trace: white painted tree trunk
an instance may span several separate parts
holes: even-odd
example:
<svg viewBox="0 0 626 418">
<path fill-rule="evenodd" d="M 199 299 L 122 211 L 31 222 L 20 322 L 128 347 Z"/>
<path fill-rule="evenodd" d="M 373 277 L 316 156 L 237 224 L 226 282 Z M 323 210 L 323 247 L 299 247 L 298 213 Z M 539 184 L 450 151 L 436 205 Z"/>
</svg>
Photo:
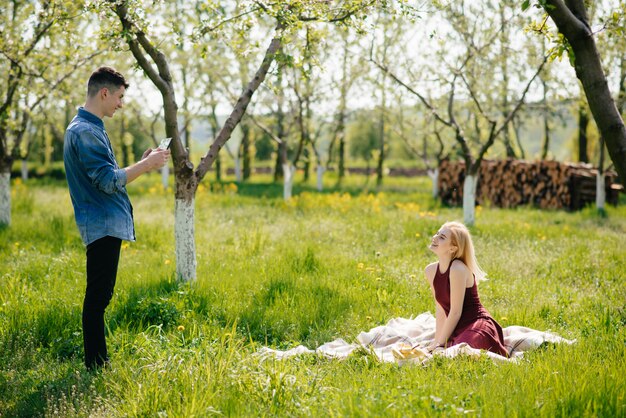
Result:
<svg viewBox="0 0 626 418">
<path fill-rule="evenodd" d="M 242 172 L 240 160 L 239 156 L 235 155 L 234 158 L 235 167 L 234 167 L 236 179 L 237 182 L 241 182 L 242 180 Z"/>
<path fill-rule="evenodd" d="M 292 165 L 291 163 L 281 165 L 283 169 L 284 187 L 284 200 L 287 201 L 291 198 L 292 194 L 293 180 L 296 169 Z"/>
<path fill-rule="evenodd" d="M 162 184 L 164 189 L 167 190 L 169 186 L 169 179 L 170 169 L 168 164 L 165 164 L 161 169 Z"/>
<path fill-rule="evenodd" d="M 463 193 L 463 213 L 464 223 L 468 226 L 472 226 L 475 222 L 475 198 L 477 181 L 477 177 L 473 175 L 467 175 L 464 180 Z"/>
<path fill-rule="evenodd" d="M 21 164 L 21 177 L 24 182 L 26 182 L 28 179 L 28 170 L 27 161 L 26 159 L 22 159 Z"/>
<path fill-rule="evenodd" d="M 175 236 L 176 258 L 176 272 L 179 280 L 191 281 L 196 279 L 196 263 L 195 240 L 194 226 L 195 198 L 188 201 L 181 199 L 176 199 L 175 204 Z"/>
<path fill-rule="evenodd" d="M 596 206 L 598 210 L 603 211 L 605 208 L 606 195 L 605 188 L 605 179 L 604 174 L 599 169 L 596 179 Z"/>
<path fill-rule="evenodd" d="M 0 225 L 10 225 L 11 221 L 11 201 L 10 178 L 10 172 L 6 172 L 4 173 L 0 173 Z"/>
<path fill-rule="evenodd" d="M 427 175 L 431 178 L 432 182 L 432 196 L 435 200 L 438 196 L 438 184 L 439 170 L 440 169 L 437 168 L 433 169 L 428 169 L 427 171 Z"/>
<path fill-rule="evenodd" d="M 317 168 L 317 190 L 321 192 L 322 190 L 323 192 L 323 177 L 326 170 L 322 165 L 318 165 Z"/>
</svg>

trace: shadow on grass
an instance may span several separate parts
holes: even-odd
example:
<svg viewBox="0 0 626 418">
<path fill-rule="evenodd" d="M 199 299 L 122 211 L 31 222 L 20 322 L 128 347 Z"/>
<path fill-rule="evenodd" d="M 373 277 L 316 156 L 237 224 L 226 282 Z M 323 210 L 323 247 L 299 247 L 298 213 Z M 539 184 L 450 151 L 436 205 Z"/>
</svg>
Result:
<svg viewBox="0 0 626 418">
<path fill-rule="evenodd" d="M 166 277 L 159 281 L 144 284 L 131 288 L 127 295 L 117 295 L 121 300 L 116 304 L 116 308 L 109 313 L 108 320 L 109 331 L 113 331 L 120 326 L 125 325 L 132 329 L 140 330 L 153 325 L 167 327 L 176 323 L 182 315 L 179 301 L 182 290 L 182 284 L 173 277 Z"/>
<path fill-rule="evenodd" d="M 238 189 L 237 193 L 242 196 L 250 197 L 279 198 L 283 198 L 283 186 L 282 181 L 278 183 L 269 182 L 261 183 L 237 183 Z M 298 183 L 294 183 L 292 191 L 292 195 L 297 195 L 304 192 L 323 194 L 342 193 L 346 193 L 354 197 L 370 191 L 367 187 L 351 186 L 339 186 L 335 185 L 325 186 L 321 193 L 313 184 Z M 373 192 L 376 190 L 370 190 Z"/>
<path fill-rule="evenodd" d="M 216 320 L 222 325 L 226 325 L 225 315 L 218 301 L 219 295 L 198 293 L 192 283 L 179 282 L 173 275 L 162 280 L 132 288 L 126 296 L 120 295 L 120 300 L 115 309 L 108 316 L 109 331 L 113 332 L 117 328 L 123 326 L 140 332 L 152 326 L 159 326 L 165 329 L 178 325 L 186 312 L 192 311 L 196 314 Z"/>
<path fill-rule="evenodd" d="M 4 411 L 2 416 L 26 417 L 59 415 L 60 416 L 87 416 L 87 411 L 79 411 L 89 407 L 91 403 L 84 398 L 99 396 L 93 390 L 92 383 L 96 376 L 84 370 L 79 372 L 72 367 L 65 367 L 57 372 L 52 378 L 49 367 L 41 367 L 8 379 L 3 378 L 0 382 L 0 410 Z M 38 372 L 45 369 L 45 373 Z"/>
<path fill-rule="evenodd" d="M 82 364 L 82 333 L 80 329 L 80 308 L 57 303 L 42 310 L 37 310 L 24 308 L 10 316 L 0 342 L 0 416 L 44 416 L 49 414 L 48 407 L 64 396 L 71 396 L 71 390 L 83 393 L 83 389 L 90 387 L 92 378 Z"/>
<path fill-rule="evenodd" d="M 316 345 L 325 341 L 332 336 L 332 325 L 340 318 L 344 317 L 350 309 L 350 300 L 336 290 L 324 285 L 308 283 L 297 283 L 294 278 L 279 278 L 271 281 L 266 288 L 258 292 L 247 310 L 241 313 L 238 326 L 241 333 L 258 342 L 278 347 L 291 346 L 295 341 L 307 345 Z"/>
</svg>

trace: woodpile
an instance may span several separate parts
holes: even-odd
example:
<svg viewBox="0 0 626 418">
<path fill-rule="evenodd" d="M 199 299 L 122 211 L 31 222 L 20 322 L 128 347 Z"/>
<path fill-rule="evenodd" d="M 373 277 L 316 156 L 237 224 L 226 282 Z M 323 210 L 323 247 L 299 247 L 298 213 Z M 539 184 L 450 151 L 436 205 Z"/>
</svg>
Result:
<svg viewBox="0 0 626 418">
<path fill-rule="evenodd" d="M 534 162 L 509 159 L 505 160 L 483 160 L 480 168 L 476 192 L 476 200 L 478 205 L 489 205 L 506 208 L 513 208 L 519 206 L 533 206 L 545 209 L 559 209 L 578 210 L 591 203 L 595 203 L 597 170 L 587 164 L 564 163 L 555 161 L 540 161 Z M 444 160 L 440 165 L 438 184 L 439 194 L 444 204 L 451 206 L 461 206 L 463 197 L 463 184 L 465 177 L 465 165 L 464 161 L 454 162 Z M 605 176 L 606 202 L 617 205 L 619 192 L 624 188 L 615 182 L 617 177 L 614 172 L 606 172 Z"/>
</svg>

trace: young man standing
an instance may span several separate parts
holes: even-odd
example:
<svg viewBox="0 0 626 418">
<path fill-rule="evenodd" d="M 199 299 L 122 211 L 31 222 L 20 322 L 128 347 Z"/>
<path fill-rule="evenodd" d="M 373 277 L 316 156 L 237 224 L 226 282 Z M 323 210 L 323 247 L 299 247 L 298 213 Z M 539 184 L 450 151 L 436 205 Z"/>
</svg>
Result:
<svg viewBox="0 0 626 418">
<path fill-rule="evenodd" d="M 171 152 L 167 150 L 146 150 L 140 161 L 126 168 L 120 168 L 114 156 L 109 138 L 104 128 L 103 118 L 113 116 L 117 109 L 122 108 L 126 89 L 129 85 L 120 73 L 109 67 L 100 67 L 91 76 L 88 82 L 87 97 L 84 107 L 80 107 L 77 114 L 67 128 L 64 140 L 64 160 L 67 179 L 77 225 L 86 248 L 86 262 L 87 283 L 82 316 L 85 363 L 88 369 L 93 370 L 105 364 L 108 360 L 105 336 L 104 312 L 112 297 L 116 278 L 122 240 L 135 241 L 135 236 L 132 207 L 125 186 L 146 172 L 160 168 L 167 163 Z"/>
</svg>

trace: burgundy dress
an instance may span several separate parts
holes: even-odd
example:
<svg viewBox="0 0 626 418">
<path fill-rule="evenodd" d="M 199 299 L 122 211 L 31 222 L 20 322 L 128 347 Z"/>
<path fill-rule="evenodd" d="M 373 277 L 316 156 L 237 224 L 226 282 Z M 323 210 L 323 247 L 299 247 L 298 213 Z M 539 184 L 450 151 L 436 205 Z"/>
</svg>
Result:
<svg viewBox="0 0 626 418">
<path fill-rule="evenodd" d="M 457 325 L 447 342 L 448 347 L 464 342 L 470 346 L 477 349 L 483 349 L 508 357 L 507 351 L 504 347 L 504 340 L 501 326 L 494 320 L 486 309 L 481 304 L 479 298 L 475 279 L 472 287 L 465 289 L 465 294 L 461 316 Z M 433 283 L 436 300 L 444 310 L 447 317 L 450 310 L 450 266 L 445 273 L 441 273 L 438 264 L 437 269 Z"/>
</svg>

